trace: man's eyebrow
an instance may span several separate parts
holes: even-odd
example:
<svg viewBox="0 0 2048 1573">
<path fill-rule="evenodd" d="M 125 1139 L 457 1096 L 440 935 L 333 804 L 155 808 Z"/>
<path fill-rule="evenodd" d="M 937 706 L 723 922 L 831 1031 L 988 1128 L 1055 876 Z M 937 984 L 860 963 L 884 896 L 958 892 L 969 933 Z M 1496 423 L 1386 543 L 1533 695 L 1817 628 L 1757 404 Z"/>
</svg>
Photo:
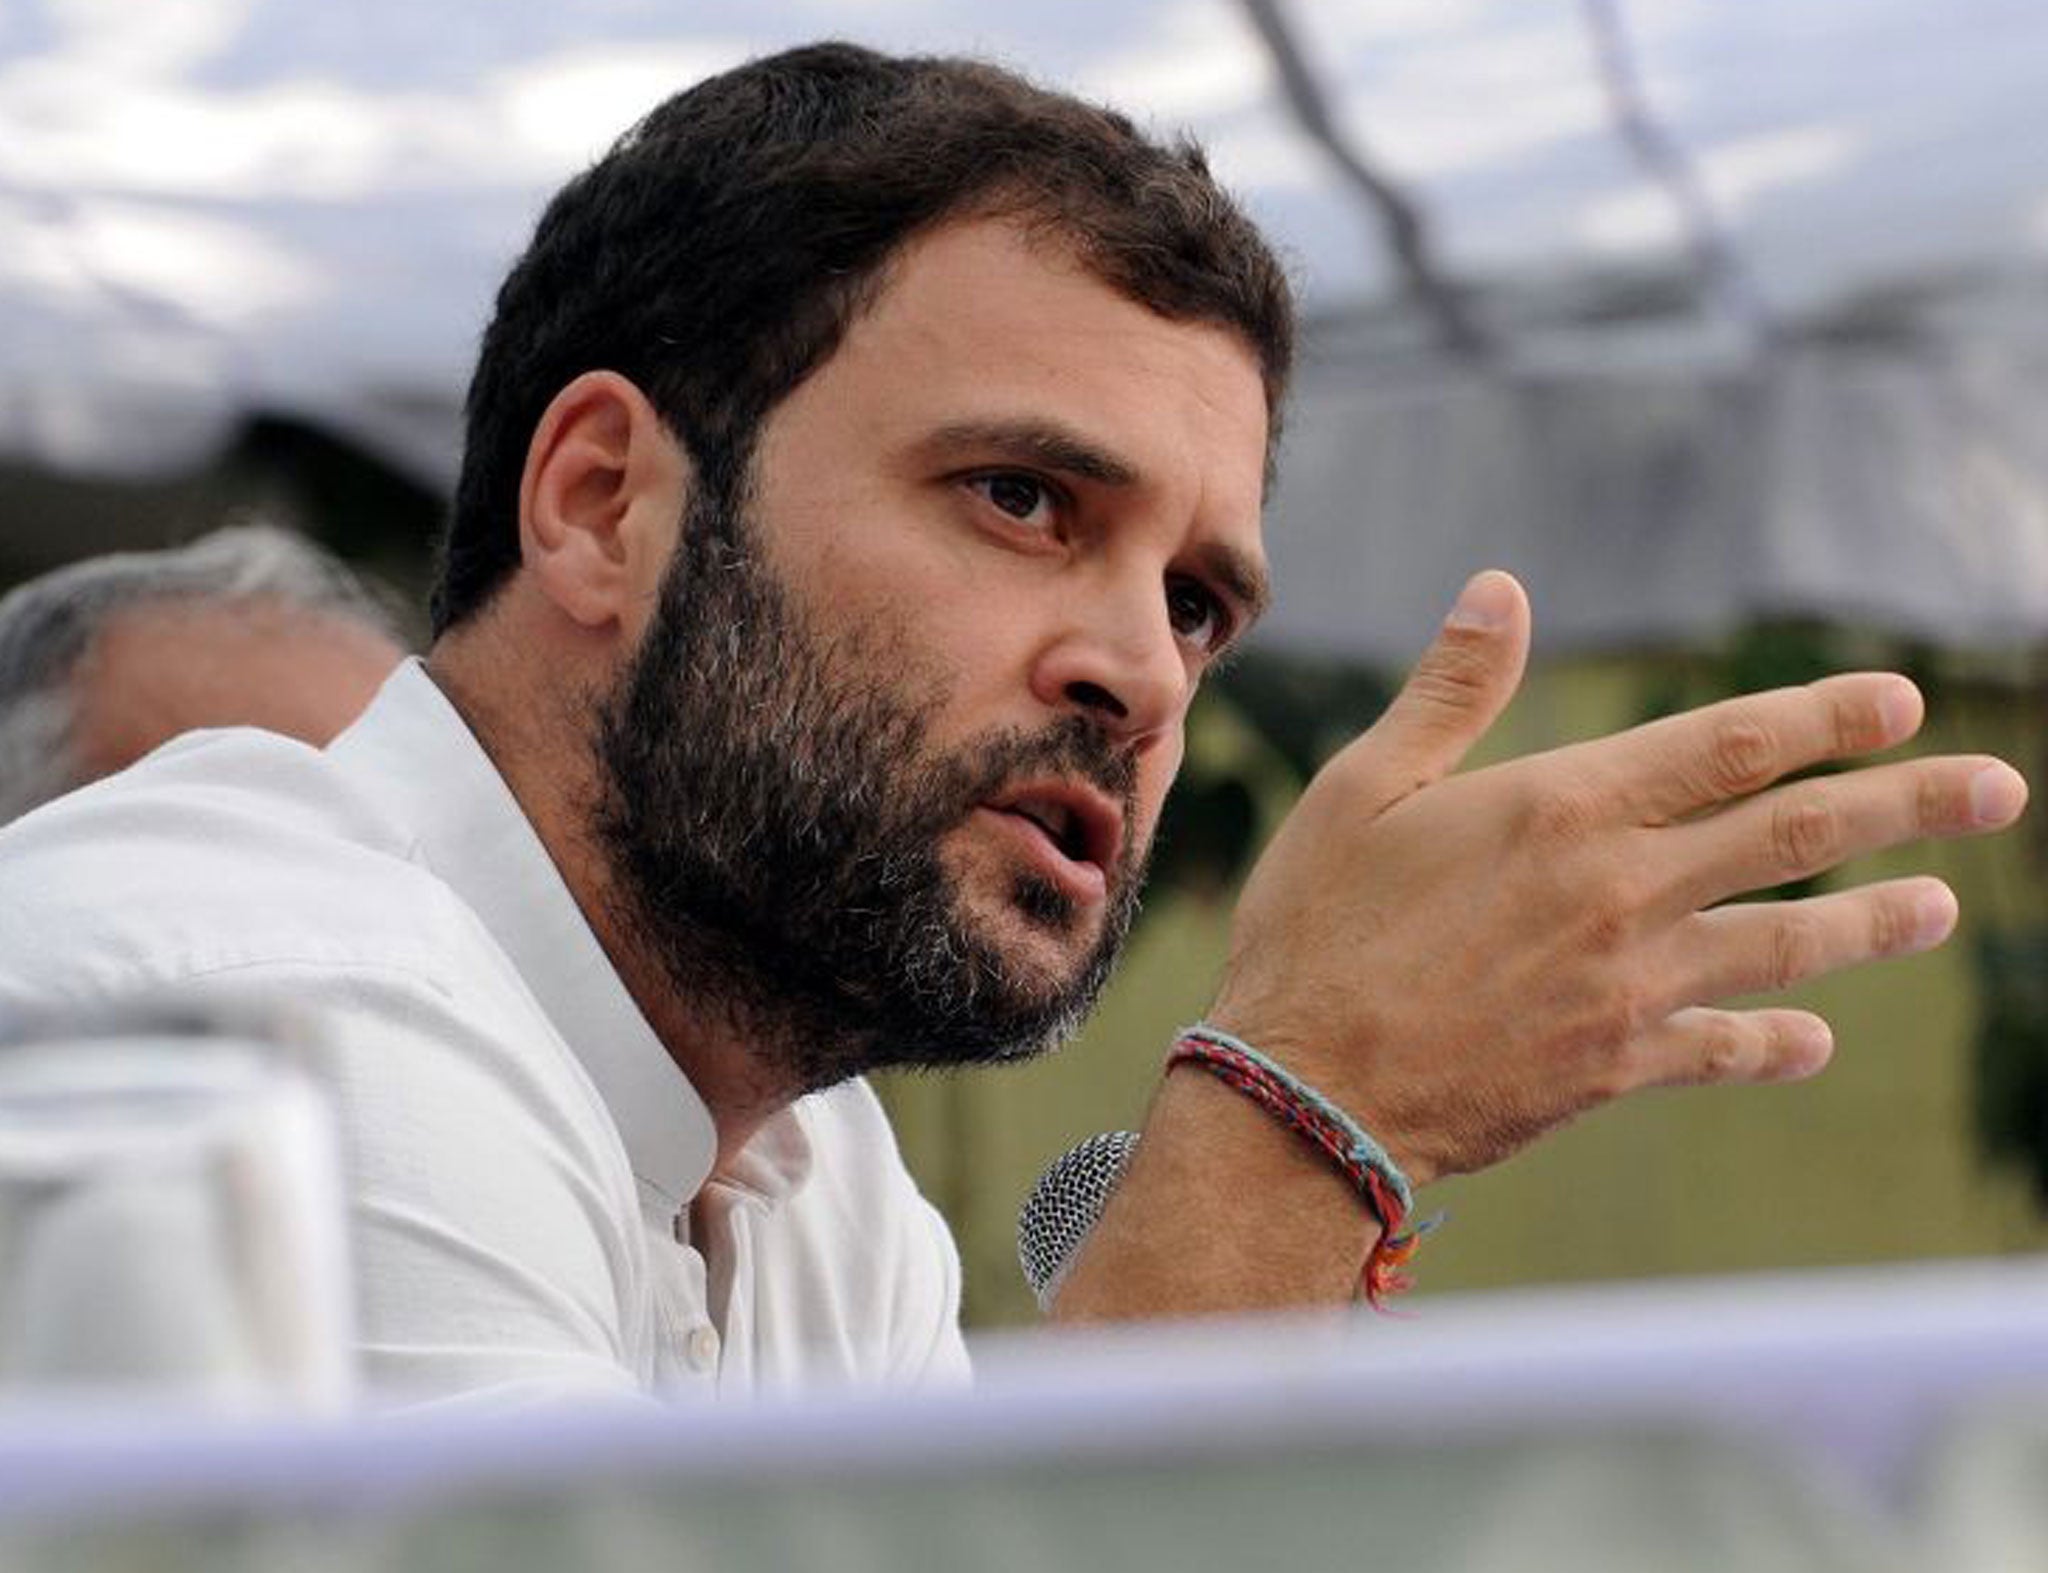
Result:
<svg viewBox="0 0 2048 1573">
<path fill-rule="evenodd" d="M 1134 487 L 1141 478 L 1138 468 L 1059 422 L 1038 418 L 960 421 L 938 428 L 918 447 L 928 455 L 945 455 L 954 451 L 993 453 L 1112 487 Z M 1243 627 L 1250 627 L 1271 605 L 1269 572 L 1257 556 L 1221 543 L 1207 543 L 1195 549 L 1202 568 L 1240 607 Z"/>
<path fill-rule="evenodd" d="M 1264 615 L 1271 603 L 1272 595 L 1269 572 L 1258 558 L 1237 548 L 1219 543 L 1208 543 L 1195 549 L 1204 571 L 1239 605 L 1242 619 L 1239 634 Z"/>
<path fill-rule="evenodd" d="M 1141 477 L 1133 465 L 1058 422 L 1036 419 L 996 419 L 950 423 L 931 434 L 919 447 L 933 453 L 970 449 L 991 450 L 1089 481 L 1116 487 L 1134 486 Z"/>
</svg>

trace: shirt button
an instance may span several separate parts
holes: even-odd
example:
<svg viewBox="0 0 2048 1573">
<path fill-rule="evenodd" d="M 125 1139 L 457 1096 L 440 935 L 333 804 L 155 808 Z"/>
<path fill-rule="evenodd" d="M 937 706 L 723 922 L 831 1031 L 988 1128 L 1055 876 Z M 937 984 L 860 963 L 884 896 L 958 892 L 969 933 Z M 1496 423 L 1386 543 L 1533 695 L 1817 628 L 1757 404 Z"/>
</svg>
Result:
<svg viewBox="0 0 2048 1573">
<path fill-rule="evenodd" d="M 710 1325 L 701 1325 L 691 1330 L 685 1342 L 685 1356 L 692 1368 L 700 1372 L 709 1372 L 715 1368 L 720 1350 L 720 1340 L 717 1331 Z"/>
</svg>

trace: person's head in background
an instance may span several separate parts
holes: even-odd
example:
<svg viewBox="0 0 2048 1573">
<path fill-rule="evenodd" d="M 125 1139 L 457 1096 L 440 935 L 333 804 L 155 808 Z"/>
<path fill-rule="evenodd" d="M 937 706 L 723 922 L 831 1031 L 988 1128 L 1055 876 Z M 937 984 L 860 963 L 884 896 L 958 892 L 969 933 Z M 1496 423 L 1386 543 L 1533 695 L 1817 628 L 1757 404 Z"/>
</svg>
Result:
<svg viewBox="0 0 2048 1573">
<path fill-rule="evenodd" d="M 357 715 L 406 651 L 386 606 L 341 563 L 289 531 L 247 523 L 221 529 L 175 549 L 106 555 L 55 570 L 0 596 L 0 824 L 78 786 L 124 768 L 176 735 L 200 728 L 250 724 L 320 745 L 330 740 Z"/>
</svg>

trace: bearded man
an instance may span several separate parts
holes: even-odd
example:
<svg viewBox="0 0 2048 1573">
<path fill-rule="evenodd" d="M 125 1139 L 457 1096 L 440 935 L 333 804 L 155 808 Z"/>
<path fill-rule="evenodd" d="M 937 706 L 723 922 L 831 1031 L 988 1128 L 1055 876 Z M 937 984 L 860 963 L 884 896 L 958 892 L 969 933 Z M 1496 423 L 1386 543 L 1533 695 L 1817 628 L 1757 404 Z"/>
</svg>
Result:
<svg viewBox="0 0 2048 1573">
<path fill-rule="evenodd" d="M 168 985 L 330 1009 L 332 1076 L 350 1168 L 365 1373 L 379 1390 L 420 1397 L 490 1390 L 732 1392 L 826 1378 L 930 1379 L 963 1369 L 952 1244 L 906 1174 L 861 1071 L 1015 1058 L 1056 1043 L 1087 1010 L 1128 924 L 1197 683 L 1258 616 L 1267 591 L 1260 514 L 1293 345 L 1289 290 L 1270 253 L 1189 147 L 1159 147 L 1118 117 L 977 64 L 819 46 L 752 63 L 669 100 L 556 197 L 500 294 L 469 398 L 466 462 L 435 602 L 436 642 L 325 752 L 247 733 L 176 748 L 0 837 L 0 1001 L 26 1007 Z M 1790 771 L 1910 736 L 1920 701 L 1904 679 L 1865 674 L 1738 702 L 1587 746 L 1450 778 L 1517 685 L 1530 625 L 1519 587 L 1495 573 L 1473 580 L 1389 715 L 1319 777 L 1250 882 L 1211 1019 L 1364 1124 L 1411 1181 L 1489 1163 L 1591 1104 L 1653 1082 L 1787 1078 L 1820 1068 L 1826 1025 L 1797 1010 L 1720 1011 L 1709 1002 L 1944 938 L 1955 904 L 1936 880 L 1900 880 L 1789 905 L 1717 903 L 1882 845 L 2009 824 L 2025 787 L 1995 760 L 1915 760 L 1774 787 Z M 1230 1083 L 1193 1064 L 1165 1075 L 1135 1161 L 1058 1300 L 1063 1317 L 1133 1316 L 1347 1299 L 1384 1233 L 1350 1176 Z"/>
</svg>

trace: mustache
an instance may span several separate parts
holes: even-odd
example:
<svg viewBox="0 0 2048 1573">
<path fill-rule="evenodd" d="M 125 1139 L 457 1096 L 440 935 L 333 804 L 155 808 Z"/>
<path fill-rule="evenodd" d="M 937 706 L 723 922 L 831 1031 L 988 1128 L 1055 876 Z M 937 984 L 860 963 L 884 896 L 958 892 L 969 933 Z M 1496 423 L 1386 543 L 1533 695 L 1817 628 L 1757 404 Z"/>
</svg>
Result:
<svg viewBox="0 0 2048 1573">
<path fill-rule="evenodd" d="M 1122 811 L 1125 851 L 1134 833 L 1138 768 L 1134 752 L 1116 743 L 1101 724 L 1086 714 L 1068 715 L 1035 732 L 1005 731 L 970 746 L 955 758 L 962 775 L 956 789 L 946 793 L 954 817 L 961 817 L 1017 779 L 1050 775 L 1080 779 L 1117 801 Z"/>
</svg>

